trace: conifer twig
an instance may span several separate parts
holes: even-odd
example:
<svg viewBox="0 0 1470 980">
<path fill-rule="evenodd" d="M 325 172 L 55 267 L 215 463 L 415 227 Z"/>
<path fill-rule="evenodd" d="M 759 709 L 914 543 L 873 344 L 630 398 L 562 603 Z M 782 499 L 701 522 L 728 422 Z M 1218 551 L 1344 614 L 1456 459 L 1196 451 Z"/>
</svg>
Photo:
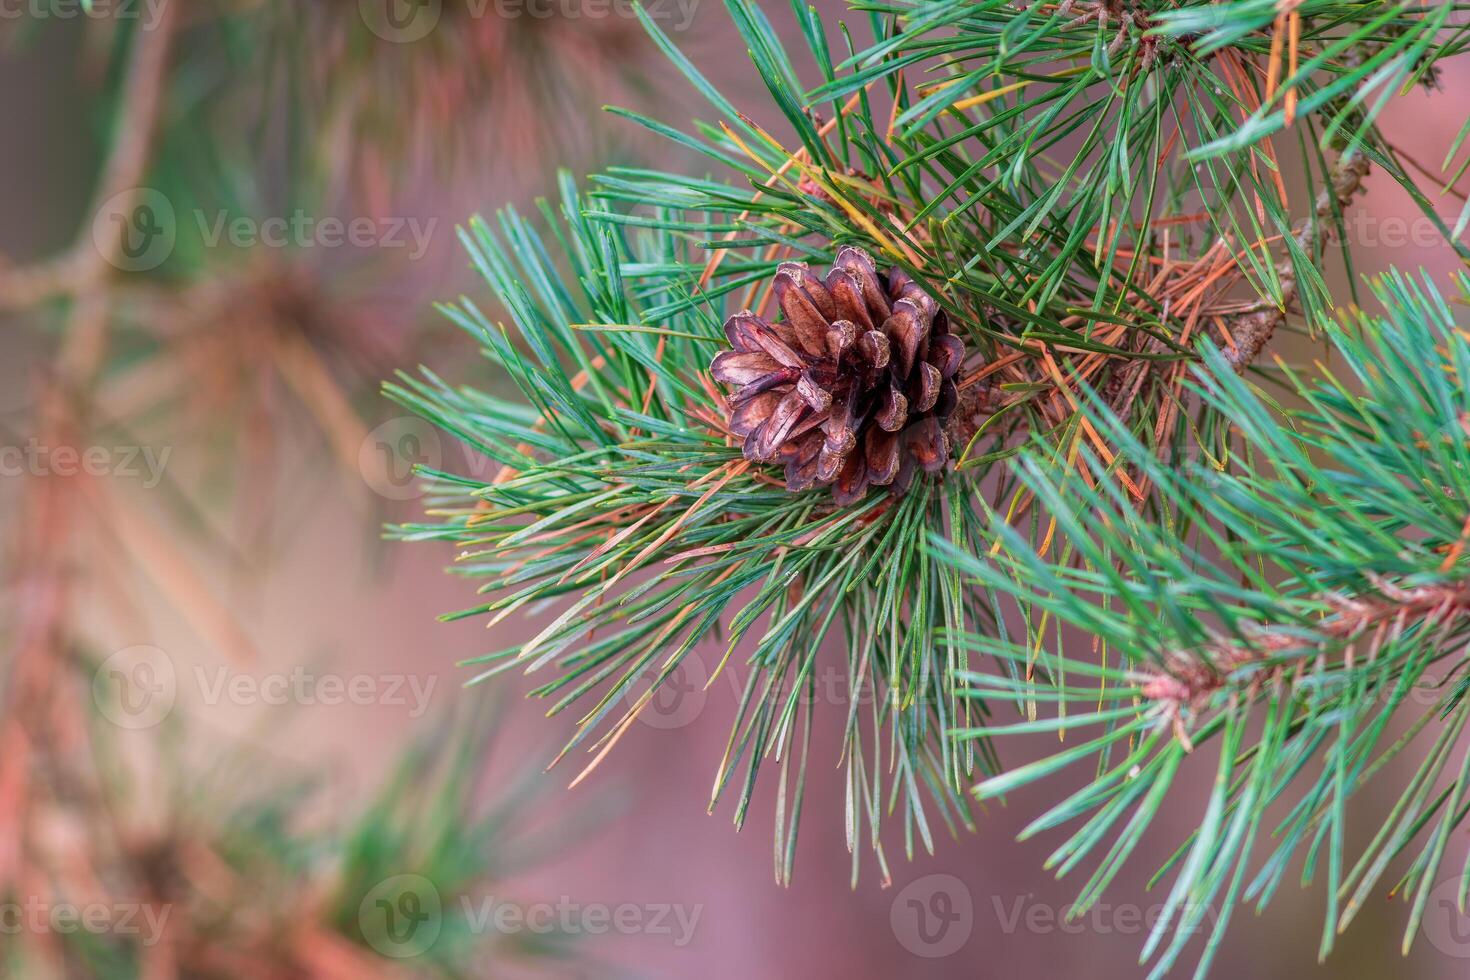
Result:
<svg viewBox="0 0 1470 980">
<path fill-rule="evenodd" d="M 1022 479 L 1054 517 L 1069 551 L 1059 559 L 1038 552 L 1015 529 L 997 523 L 1001 541 L 993 555 L 969 556 L 936 541 L 977 584 L 1013 597 L 1030 628 L 1022 638 L 955 636 L 956 646 L 993 655 L 1011 672 L 966 676 L 978 695 L 1010 694 L 1028 721 L 961 733 L 961 738 L 1092 727 L 1088 741 L 991 778 L 975 789 L 982 799 L 1006 794 L 1096 753 L 1098 767 L 1086 786 L 1033 822 L 1028 835 L 1080 817 L 1083 824 L 1056 852 L 1070 871 L 1100 845 L 1109 848 L 1079 901 L 1094 904 L 1144 838 L 1130 829 L 1113 839 L 1093 831 L 1129 809 L 1138 827 L 1160 812 L 1197 746 L 1214 739 L 1221 773 L 1203 806 L 1202 823 L 1159 868 L 1154 881 L 1171 876 L 1169 907 L 1144 946 L 1158 978 L 1181 957 L 1204 906 L 1222 912 L 1196 975 L 1203 974 L 1238 901 L 1264 906 L 1300 854 L 1307 876 L 1326 866 L 1328 903 L 1322 955 L 1402 855 L 1410 859 L 1396 889 L 1413 896 L 1405 944 L 1417 933 L 1429 893 L 1445 879 L 1443 843 L 1470 816 L 1454 757 L 1467 732 L 1470 603 L 1465 544 L 1470 526 L 1470 470 L 1465 466 L 1464 375 L 1470 368 L 1470 335 L 1456 325 L 1451 305 L 1430 283 L 1392 273 L 1370 284 L 1386 315 L 1323 325 L 1345 378 L 1322 366 L 1316 380 L 1285 372 L 1298 408 L 1288 411 L 1241 378 L 1223 350 L 1208 350 L 1190 388 L 1209 409 L 1231 420 L 1238 438 L 1217 457 L 1174 466 L 1150 455 L 1117 417 L 1098 420 L 1169 505 L 1163 522 L 1105 480 L 1111 468 L 1097 457 L 1084 461 L 1092 482 L 1047 465 L 1049 446 L 1021 458 Z M 1379 833 L 1365 846 L 1353 843 L 1345 801 L 1373 776 L 1398 769 L 1409 777 Z M 1090 656 L 1046 645 L 1052 625 L 1080 629 L 1092 640 Z M 1414 762 L 1410 747 L 1423 732 L 1433 732 L 1434 746 Z M 1470 276 L 1459 276 L 1460 293 L 1470 296 Z M 1268 857 L 1252 870 L 1258 844 Z"/>
<path fill-rule="evenodd" d="M 1299 289 L 1294 263 L 1289 255 L 1276 266 L 1281 286 L 1278 302 L 1266 308 L 1242 314 L 1230 320 L 1224 356 L 1237 372 L 1244 372 L 1267 345 L 1277 328 L 1284 324 Z M 1339 159 L 1330 172 L 1328 185 L 1319 191 L 1312 214 L 1302 220 L 1293 235 L 1298 248 L 1313 255 L 1321 245 L 1323 229 L 1350 204 L 1361 190 L 1370 167 L 1367 157 L 1362 152 L 1347 152 Z"/>
<path fill-rule="evenodd" d="M 13 748 L 0 761 L 0 785 L 21 787 L 33 752 L 54 750 L 55 730 L 69 696 L 52 679 L 62 664 L 72 606 L 72 548 L 81 512 L 87 505 L 83 494 L 65 478 L 53 474 L 33 479 L 28 532 L 20 541 L 23 588 L 36 598 L 26 604 L 16 635 L 16 648 L 11 668 L 15 681 L 7 689 L 5 742 Z M 71 252 L 66 288 L 74 303 L 57 361 L 57 377 L 40 391 L 38 438 L 47 446 L 74 445 L 89 416 L 89 398 L 106 349 L 106 284 L 113 254 L 93 249 L 89 224 L 81 230 Z M 96 200 L 100 204 L 140 182 L 160 107 L 164 79 L 181 4 L 167 3 L 155 27 L 140 34 L 123 89 L 124 116 L 119 120 L 118 139 L 103 169 Z M 0 808 L 0 834 L 15 847 L 0 863 L 0 882 L 27 875 L 25 850 L 32 843 L 28 818 L 31 800 L 19 787 Z"/>
</svg>

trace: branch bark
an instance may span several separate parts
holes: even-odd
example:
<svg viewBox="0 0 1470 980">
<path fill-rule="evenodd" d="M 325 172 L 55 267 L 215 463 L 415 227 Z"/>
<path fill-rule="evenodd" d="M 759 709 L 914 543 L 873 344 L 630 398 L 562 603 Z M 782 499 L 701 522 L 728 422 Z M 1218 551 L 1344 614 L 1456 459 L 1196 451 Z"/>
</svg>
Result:
<svg viewBox="0 0 1470 980">
<path fill-rule="evenodd" d="M 32 756 L 65 744 L 76 719 L 64 714 L 55 672 L 63 665 L 72 606 L 72 572 L 80 512 L 88 505 L 73 482 L 54 474 L 33 479 L 16 566 L 25 573 L 17 586 L 28 598 L 16 628 L 5 700 L 6 716 L 0 736 L 13 750 L 0 761 L 0 883 L 12 883 L 27 876 L 27 849 L 34 844 L 28 827 L 40 789 L 28 780 Z M 106 353 L 107 287 L 116 254 L 94 246 L 89 221 L 64 256 L 38 268 L 54 270 L 45 274 L 19 273 L 21 279 L 36 288 L 38 297 L 71 296 L 72 304 L 56 364 L 56 380 L 41 389 L 36 425 L 43 446 L 75 445 L 89 413 L 92 389 Z M 161 102 L 166 70 L 179 17 L 177 2 L 168 2 L 157 25 L 139 35 L 123 90 L 123 110 L 114 142 L 95 195 L 99 205 L 132 188 L 143 179 Z"/>
<path fill-rule="evenodd" d="M 1243 373 L 1266 346 L 1277 328 L 1284 322 L 1299 293 L 1299 283 L 1289 254 L 1276 267 L 1282 286 L 1280 305 L 1238 316 L 1231 321 L 1227 329 L 1231 343 L 1226 343 L 1225 358 L 1238 373 Z M 1339 158 L 1332 171 L 1329 185 L 1318 193 L 1313 213 L 1300 223 L 1294 234 L 1294 240 L 1303 251 L 1314 252 L 1321 244 L 1323 231 L 1335 214 L 1348 206 L 1361 190 L 1369 169 L 1369 161 L 1362 153 Z"/>
</svg>

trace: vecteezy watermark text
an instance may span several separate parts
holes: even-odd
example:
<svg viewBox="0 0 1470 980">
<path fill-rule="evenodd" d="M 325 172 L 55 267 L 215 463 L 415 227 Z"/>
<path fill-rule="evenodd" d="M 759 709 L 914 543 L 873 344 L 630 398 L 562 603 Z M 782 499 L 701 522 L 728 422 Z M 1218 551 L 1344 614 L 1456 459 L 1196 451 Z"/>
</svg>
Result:
<svg viewBox="0 0 1470 980">
<path fill-rule="evenodd" d="M 637 15 L 635 0 L 358 0 L 360 17 L 372 33 L 387 42 L 409 44 L 425 38 L 439 25 L 448 5 L 453 15 L 477 20 L 487 18 L 512 21 L 524 18 L 544 21 L 553 19 L 569 21 L 616 18 L 635 19 Z M 670 32 L 682 33 L 691 26 L 701 0 L 641 0 L 644 14 Z"/>
<path fill-rule="evenodd" d="M 207 250 L 229 245 L 235 248 L 384 250 L 403 253 L 410 262 L 423 258 L 438 224 L 438 217 L 315 215 L 299 208 L 288 214 L 261 216 L 236 214 L 226 210 L 193 209 L 192 217 L 200 244 Z M 131 187 L 109 197 L 93 217 L 91 232 L 95 248 L 111 264 L 126 272 L 144 272 L 157 268 L 172 255 L 188 213 L 181 217 L 169 197 L 149 187 Z"/>
<path fill-rule="evenodd" d="M 381 880 L 364 895 L 358 909 L 358 925 L 366 942 L 384 956 L 401 959 L 423 955 L 437 942 L 451 908 L 457 914 L 460 930 L 473 936 L 532 934 L 537 935 L 642 935 L 665 939 L 679 949 L 691 943 L 703 912 L 703 904 L 656 902 L 581 902 L 564 895 L 553 902 L 508 902 L 492 896 L 459 895 L 457 903 L 447 904 L 432 881 L 419 874 L 400 874 Z"/>
<path fill-rule="evenodd" d="M 257 673 L 240 672 L 225 666 L 206 667 L 198 664 L 181 676 L 169 654 L 154 645 L 137 645 L 117 651 L 100 663 L 93 676 L 93 697 L 102 715 L 121 728 L 133 730 L 150 728 L 164 721 L 172 712 L 181 690 L 192 681 L 194 696 L 210 708 L 223 703 L 239 706 L 384 706 L 406 708 L 411 719 L 424 715 L 437 685 L 438 676 L 395 673 L 338 673 L 313 671 L 299 665 L 286 670 Z"/>
<path fill-rule="evenodd" d="M 927 874 L 909 883 L 893 899 L 889 919 L 896 939 L 908 951 L 925 959 L 950 956 L 966 946 L 974 930 L 977 916 L 976 902 L 967 884 L 952 874 Z M 1035 895 L 989 896 L 995 924 L 1007 937 L 1020 933 L 1035 935 L 1142 935 L 1154 930 L 1171 910 L 1163 903 L 1146 906 L 1129 903 L 1096 903 L 1082 910 L 1073 904 L 1055 905 L 1038 900 Z M 1213 906 L 1186 904 L 1173 910 L 1170 924 L 1175 930 L 1191 934 L 1210 929 L 1218 920 L 1218 912 Z"/>
<path fill-rule="evenodd" d="M 681 948 L 690 943 L 703 911 L 703 904 L 686 905 L 679 903 L 582 903 L 563 895 L 555 902 L 517 903 L 500 901 L 492 896 L 476 899 L 466 896 L 460 900 L 465 921 L 473 933 L 596 935 L 615 933 L 621 935 L 646 935 L 668 938 L 673 946 Z"/>
<path fill-rule="evenodd" d="M 153 946 L 160 940 L 171 911 L 171 905 L 134 902 L 94 902 L 88 903 L 54 902 L 33 896 L 24 900 L 0 902 L 0 935 L 16 935 L 21 933 L 42 934 L 71 934 L 82 932 L 97 935 L 138 936 L 143 946 Z"/>
<path fill-rule="evenodd" d="M 241 673 L 224 666 L 209 669 L 195 664 L 192 674 L 205 704 L 212 706 L 225 702 L 240 705 L 260 704 L 269 706 L 296 705 L 306 706 L 375 705 L 407 707 L 409 718 L 418 718 L 425 712 L 438 680 L 434 674 L 426 677 L 410 674 L 356 674 L 314 673 L 299 665 L 288 671 L 262 674 Z"/>
<path fill-rule="evenodd" d="M 1129 903 L 1098 902 L 1083 910 L 1074 905 L 1057 906 L 1036 901 L 1033 895 L 1018 896 L 1007 902 L 997 895 L 991 897 L 994 914 L 1002 932 L 1007 935 L 1023 932 L 1034 935 L 1062 934 L 1123 935 L 1139 935 L 1152 931 L 1166 912 L 1166 906 L 1161 903 L 1145 906 Z M 1194 932 L 1215 924 L 1217 914 L 1211 906 L 1185 906 L 1179 913 L 1187 931 Z"/>
<path fill-rule="evenodd" d="M 249 216 L 233 216 L 222 210 L 209 213 L 197 209 L 195 216 L 201 238 L 207 248 L 216 248 L 223 242 L 238 248 L 266 247 L 271 248 L 339 248 L 345 246 L 355 248 L 408 249 L 407 258 L 415 261 L 425 255 L 438 218 L 356 216 L 346 219 L 332 216 L 316 217 L 298 209 L 287 216 L 257 218 Z"/>
<path fill-rule="evenodd" d="M 172 0 L 93 0 L 89 3 L 85 0 L 0 0 L 0 20 L 15 20 L 24 18 L 68 20 L 82 17 L 99 20 L 138 21 L 143 30 L 149 30 L 159 23 L 164 7 Z"/>
<path fill-rule="evenodd" d="M 171 452 L 171 447 L 131 446 L 99 446 L 46 445 L 33 437 L 23 446 L 0 446 L 0 477 L 37 476 L 71 477 L 83 474 L 100 477 L 141 478 L 143 488 L 152 489 L 160 483 Z"/>
</svg>

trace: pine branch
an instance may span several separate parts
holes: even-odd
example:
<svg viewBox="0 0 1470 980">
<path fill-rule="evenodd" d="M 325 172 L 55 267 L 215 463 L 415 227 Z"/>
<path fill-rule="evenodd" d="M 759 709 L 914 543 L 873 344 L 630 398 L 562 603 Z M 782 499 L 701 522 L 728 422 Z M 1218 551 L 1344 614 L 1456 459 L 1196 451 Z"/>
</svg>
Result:
<svg viewBox="0 0 1470 980">
<path fill-rule="evenodd" d="M 1270 662 L 1290 653 L 1299 662 L 1309 656 L 1316 658 L 1316 670 L 1352 670 L 1360 652 L 1372 663 L 1386 645 L 1392 645 L 1408 631 L 1431 635 L 1440 647 L 1470 613 L 1470 585 L 1461 582 L 1403 586 L 1367 573 L 1376 592 L 1351 597 L 1332 592 L 1315 598 L 1314 602 L 1335 611 L 1315 624 L 1322 639 L 1312 642 L 1289 626 L 1247 624 L 1244 641 L 1221 638 L 1196 649 L 1165 651 L 1163 667 L 1146 669 L 1140 689 L 1145 698 L 1162 706 L 1174 724 L 1176 737 L 1192 751 L 1185 719 L 1207 710 L 1223 690 L 1252 699 L 1265 687 L 1293 683 L 1284 664 Z M 1328 666 L 1327 655 L 1340 656 L 1342 661 Z M 1366 650 L 1359 651 L 1358 644 L 1366 636 Z"/>
<path fill-rule="evenodd" d="M 742 823 L 761 760 L 807 750 L 794 742 L 811 711 L 845 713 L 846 778 L 856 801 L 847 831 L 852 842 L 868 836 L 885 864 L 877 829 L 885 798 L 901 793 L 910 834 L 931 847 L 934 808 L 945 822 L 968 822 L 958 790 L 988 758 L 985 752 L 951 755 L 936 735 L 952 722 L 954 701 L 941 682 L 953 664 L 938 655 L 932 630 L 908 624 L 977 622 L 987 616 L 977 598 L 959 596 L 948 573 L 922 559 L 919 537 L 903 529 L 932 524 L 948 511 L 956 536 L 971 540 L 977 529 L 961 482 L 922 479 L 900 500 L 873 495 L 849 512 L 834 511 L 830 496 L 792 495 L 729 446 L 724 398 L 702 374 L 721 338 L 703 311 L 691 310 L 650 331 L 627 326 L 655 321 L 645 309 L 666 296 L 614 294 L 609 287 L 633 256 L 607 226 L 584 218 L 585 206 L 568 185 L 560 238 L 585 293 L 578 297 L 557 287 L 551 253 L 529 223 L 506 213 L 498 234 L 476 221 L 465 241 L 532 347 L 529 361 L 468 300 L 448 312 L 481 340 L 534 404 L 559 406 L 530 412 L 515 403 L 407 379 L 390 393 L 456 432 L 506 468 L 489 482 L 438 476 L 444 525 L 404 526 L 403 536 L 461 541 L 467 571 L 486 579 L 486 592 L 500 596 L 472 611 L 503 617 L 532 601 L 568 595 L 576 601 L 531 643 L 478 659 L 486 674 L 556 664 L 562 674 L 534 692 L 555 699 L 554 714 L 583 696 L 594 700 L 570 746 L 588 745 L 595 766 L 651 705 L 655 690 L 728 618 L 730 636 L 704 665 L 706 674 L 735 673 L 744 690 L 727 754 L 717 771 L 715 797 L 738 791 L 735 819 Z M 833 666 L 852 705 L 826 705 L 832 677 L 818 662 L 821 641 L 844 637 L 849 657 Z M 670 237 L 643 242 L 641 261 L 678 256 L 681 246 Z M 747 635 L 756 641 L 744 667 L 731 658 Z M 723 616 L 742 589 L 753 593 L 733 616 Z M 788 876 L 793 853 L 785 851 L 777 875 Z M 979 714 L 966 704 L 961 721 L 970 725 Z M 890 741 L 898 755 L 885 761 L 882 747 Z M 780 839 L 795 841 L 794 819 Z"/>
<path fill-rule="evenodd" d="M 931 813 L 967 822 L 961 787 L 979 777 L 1002 780 L 988 734 L 990 700 L 975 682 L 969 653 L 995 653 L 1007 663 L 999 697 L 1040 683 L 1035 668 L 1052 660 L 1020 656 L 996 602 L 1036 573 L 1037 587 L 1100 583 L 1135 598 L 1108 575 L 1116 556 L 1092 550 L 1084 577 L 1015 558 L 1014 578 L 983 577 L 974 568 L 1001 532 L 1015 554 L 1069 554 L 1090 538 L 1088 521 L 1067 517 L 1057 485 L 1072 475 L 1118 514 L 1119 526 L 1165 527 L 1141 554 L 1163 562 L 1178 533 L 1201 523 L 1201 513 L 1180 520 L 1176 469 L 1213 459 L 1228 477 L 1239 419 L 1222 400 L 1193 398 L 1203 338 L 1225 323 L 1242 361 L 1264 347 L 1286 308 L 1318 324 L 1330 306 L 1321 274 L 1312 267 L 1329 219 L 1339 220 L 1366 175 L 1366 160 L 1384 158 L 1375 121 L 1385 92 L 1402 87 L 1463 47 L 1464 32 L 1447 24 L 1448 11 L 1311 0 L 1279 11 L 1275 3 L 1036 4 L 1021 9 L 998 0 L 885 3 L 871 8 L 872 42 L 840 52 L 812 10 L 795 9 L 805 48 L 795 56 L 753 3 L 727 3 L 782 127 L 772 132 L 741 111 L 645 16 L 649 34 L 716 114 L 715 121 L 682 128 L 623 109 L 619 113 L 730 180 L 626 166 L 595 175 L 584 197 L 563 180 L 560 215 L 544 205 L 540 224 L 503 212 L 495 225 L 476 219 L 462 235 L 476 265 L 507 314 L 505 325 L 466 298 L 446 310 L 522 392 L 518 400 L 457 388 L 431 375 L 399 380 L 390 393 L 505 469 L 500 477 L 426 473 L 434 492 L 432 521 L 395 528 L 405 538 L 454 542 L 457 572 L 477 580 L 481 599 L 455 616 L 540 613 L 542 628 L 530 642 L 476 659 L 484 677 L 512 671 L 551 674 L 532 692 L 553 699 L 552 714 L 583 705 L 569 749 L 582 747 L 597 766 L 650 705 L 653 694 L 705 647 L 743 690 L 714 795 L 737 791 L 736 823 L 744 822 L 762 760 L 793 769 L 799 802 L 815 673 L 831 660 L 852 694 L 844 714 L 847 841 L 868 837 L 885 873 L 880 818 L 901 801 L 906 844 L 932 845 Z M 757 420 L 800 419 L 851 435 L 831 420 L 846 365 L 822 363 L 818 333 L 788 301 L 793 280 L 826 273 L 853 245 L 870 254 L 892 283 L 911 278 L 963 344 L 956 405 L 946 423 L 955 458 L 898 495 L 834 504 L 825 488 L 789 493 L 794 473 L 767 464 L 775 447 L 753 441 L 738 413 L 749 395 L 781 388 Z M 1306 216 L 1292 214 L 1274 138 L 1291 126 L 1311 185 L 1325 188 Z M 777 822 L 778 879 L 790 876 L 799 806 L 787 802 L 784 778 Z M 1180 624 L 1179 650 L 1210 641 L 1188 630 L 1210 611 L 1167 597 Z M 748 378 L 709 370 L 721 347 L 747 358 Z M 849 350 L 850 339 L 811 292 L 806 298 L 833 331 L 827 353 Z M 1048 613 L 1096 626 L 1101 615 L 1059 598 Z M 754 351 L 744 326 L 759 320 L 779 342 Z M 1161 735 L 1159 766 L 1178 766 L 1183 750 Z M 883 371 L 876 339 L 862 358 L 865 370 Z M 1173 581 L 1190 581 L 1194 564 L 1172 562 Z M 1110 820 L 1144 790 L 1108 802 Z M 1352 147 L 1329 167 L 1322 147 Z M 1027 620 L 1029 649 L 1047 622 Z M 1344 586 L 1313 580 L 1308 595 Z M 1028 444 L 1027 470 L 1009 462 Z"/>
<path fill-rule="evenodd" d="M 1226 358 L 1238 372 L 1243 372 L 1251 365 L 1270 341 L 1276 329 L 1286 321 L 1288 311 L 1297 298 L 1298 285 L 1293 258 L 1286 258 L 1277 267 L 1277 277 L 1280 284 L 1279 305 L 1238 316 L 1221 333 L 1227 336 Z M 1368 159 L 1360 154 L 1343 156 L 1331 170 L 1329 185 L 1318 194 L 1313 215 L 1300 223 L 1293 237 L 1298 251 L 1311 255 L 1319 254 L 1324 230 L 1334 224 L 1360 191 L 1370 168 Z"/>
<path fill-rule="evenodd" d="M 1086 818 L 1051 861 L 1065 874 L 1100 851 L 1099 867 L 1082 891 L 1082 909 L 1094 903 L 1132 853 L 1191 755 L 1207 740 L 1220 741 L 1219 772 L 1199 829 L 1158 871 L 1174 878 L 1164 916 L 1144 947 L 1158 977 L 1176 962 L 1206 907 L 1221 913 L 1196 975 L 1206 972 L 1237 901 L 1269 902 L 1294 856 L 1303 853 L 1308 877 L 1326 862 L 1329 898 L 1323 956 L 1392 864 L 1423 841 L 1399 887 L 1414 898 L 1405 942 L 1412 941 L 1441 868 L 1447 834 L 1470 813 L 1464 773 L 1448 788 L 1437 789 L 1466 725 L 1470 659 L 1466 548 L 1470 471 L 1463 420 L 1470 408 L 1459 380 L 1470 367 L 1470 342 L 1434 288 L 1394 275 L 1373 286 L 1388 316 L 1329 328 L 1329 338 L 1351 378 L 1288 379 L 1306 409 L 1288 413 L 1242 383 L 1226 356 L 1212 353 L 1192 388 L 1239 428 L 1241 442 L 1230 454 L 1174 471 L 1159 464 L 1094 402 L 1098 423 L 1120 442 L 1122 456 L 1156 487 L 1163 515 L 1147 518 L 1120 487 L 1116 468 L 1094 457 L 1082 478 L 1058 479 L 1040 456 L 1022 461 L 1027 484 L 1056 519 L 1065 551 L 1054 559 L 1002 526 L 1003 552 L 992 562 L 936 545 L 981 585 L 1014 596 L 1028 625 L 1026 638 L 1009 642 L 976 635 L 951 637 L 964 650 L 992 655 L 1013 668 L 1002 676 L 968 675 L 975 696 L 1012 698 L 1027 721 L 956 734 L 963 738 L 1102 726 L 1100 737 L 992 778 L 976 789 L 981 796 L 1001 795 L 1091 756 L 1098 759 L 1097 775 L 1087 786 L 1034 821 L 1027 836 Z M 1431 730 L 1436 739 L 1381 832 L 1356 859 L 1347 853 L 1347 798 Z M 1093 636 L 1097 662 L 1044 652 L 1043 632 L 1052 619 Z M 1246 876 L 1268 807 L 1284 798 L 1294 805 L 1272 832 L 1268 860 Z M 1406 719 L 1410 736 L 1383 744 L 1389 725 L 1416 708 L 1409 696 L 1430 682 L 1428 710 Z M 1108 844 L 1108 831 L 1131 810 L 1131 822 Z"/>
<path fill-rule="evenodd" d="M 26 500 L 29 534 L 21 539 L 17 566 L 25 571 L 19 588 L 31 596 L 17 625 L 5 728 L 6 740 L 17 748 L 0 763 L 0 785 L 23 786 L 33 752 L 42 751 L 54 740 L 48 734 L 67 717 L 75 727 L 75 707 L 55 678 L 65 671 L 65 625 L 70 619 L 73 599 L 72 550 L 80 510 L 88 505 L 71 482 L 53 478 L 37 481 L 37 492 Z M 90 412 L 90 393 L 106 349 L 106 288 L 111 266 L 101 249 L 92 249 L 90 225 L 81 232 L 71 254 L 88 258 L 70 261 L 68 329 L 57 359 L 57 378 L 43 390 L 38 416 L 38 438 L 43 446 L 74 446 Z M 146 162 L 150 136 L 157 119 L 160 92 L 178 19 L 174 4 L 169 4 L 155 30 L 144 32 L 129 63 L 124 87 L 130 113 L 120 120 L 119 141 L 104 167 L 97 198 L 103 202 L 135 185 Z M 10 845 L 0 856 L 0 884 L 26 879 L 31 855 L 35 802 L 18 792 L 0 814 L 0 824 Z"/>
</svg>

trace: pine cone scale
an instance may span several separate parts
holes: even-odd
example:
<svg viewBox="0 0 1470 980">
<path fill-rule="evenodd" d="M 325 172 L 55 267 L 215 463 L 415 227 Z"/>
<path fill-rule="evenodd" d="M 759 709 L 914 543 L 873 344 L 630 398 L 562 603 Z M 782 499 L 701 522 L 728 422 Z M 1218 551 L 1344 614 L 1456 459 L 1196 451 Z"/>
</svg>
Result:
<svg viewBox="0 0 1470 980">
<path fill-rule="evenodd" d="M 874 485 L 886 485 L 892 482 L 896 475 L 900 464 L 899 453 L 900 446 L 898 433 L 884 430 L 880 428 L 868 429 L 865 450 L 868 482 Z"/>
<path fill-rule="evenodd" d="M 730 351 L 718 355 L 712 366 L 712 374 L 723 383 L 741 386 L 740 394 L 748 398 L 777 384 L 788 383 L 799 376 L 798 369 L 785 367 L 763 352 L 742 352 Z M 754 391 L 750 390 L 752 386 L 757 386 Z"/>
<path fill-rule="evenodd" d="M 826 356 L 828 349 L 827 337 L 831 324 L 829 318 L 823 315 L 813 300 L 790 273 L 782 272 L 777 275 L 777 292 L 778 304 L 803 348 L 809 355 Z"/>
<path fill-rule="evenodd" d="M 890 385 L 881 395 L 880 408 L 874 419 L 880 428 L 889 432 L 896 432 L 902 429 L 907 420 L 909 412 L 909 398 Z"/>
<path fill-rule="evenodd" d="M 933 409 L 938 400 L 940 386 L 943 380 L 938 369 L 934 365 L 927 363 L 920 363 L 915 378 L 917 385 L 917 392 L 911 392 L 911 400 L 915 414 L 926 413 Z"/>
</svg>

